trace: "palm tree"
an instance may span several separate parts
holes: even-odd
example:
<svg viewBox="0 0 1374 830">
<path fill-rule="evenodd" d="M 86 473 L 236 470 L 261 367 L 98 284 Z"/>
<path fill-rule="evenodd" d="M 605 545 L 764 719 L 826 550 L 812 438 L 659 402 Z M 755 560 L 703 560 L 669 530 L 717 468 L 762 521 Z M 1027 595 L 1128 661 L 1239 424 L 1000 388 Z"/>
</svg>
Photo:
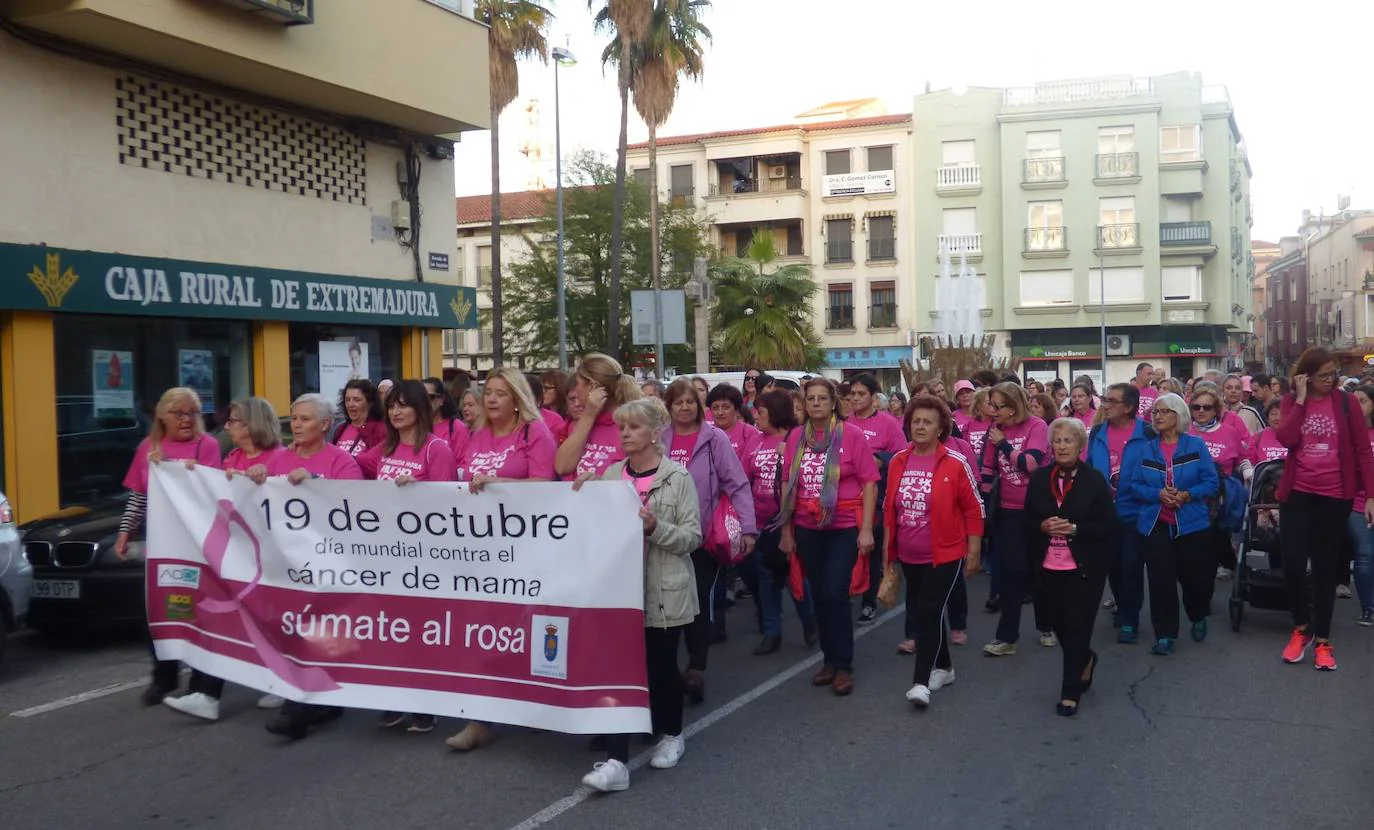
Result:
<svg viewBox="0 0 1374 830">
<path fill-rule="evenodd" d="M 710 40 L 711 33 L 698 17 L 699 11 L 710 5 L 709 0 L 656 0 L 649 26 L 632 69 L 632 89 L 635 107 L 649 129 L 649 170 L 657 171 L 657 130 L 671 114 L 682 76 L 699 81 L 703 73 L 703 39 Z M 651 284 L 655 290 L 661 289 L 661 260 L 658 216 L 659 202 L 656 186 L 651 186 L 650 211 L 650 264 Z M 656 366 L 657 376 L 663 377 L 665 366 Z M 651 180 L 657 177 L 651 172 Z"/>
<path fill-rule="evenodd" d="M 595 17 L 596 30 L 614 32 L 612 44 L 603 55 L 603 63 L 615 62 L 618 70 L 618 87 L 621 105 L 612 224 L 610 289 L 607 335 L 607 352 L 614 357 L 620 358 L 621 287 L 624 243 L 623 226 L 627 159 L 629 98 L 633 73 L 633 47 L 629 51 L 632 59 L 612 61 L 611 56 L 613 47 L 619 55 L 618 44 L 639 44 L 646 35 L 652 16 L 654 0 L 588 0 L 588 8 L 594 10 L 604 2 Z"/>
<path fill-rule="evenodd" d="M 817 290 L 806 264 L 792 264 L 774 267 L 778 254 L 771 232 L 766 229 L 754 234 L 744 258 L 726 258 L 711 269 L 715 301 L 712 311 L 712 328 L 717 333 L 722 362 L 730 365 L 806 369 L 818 368 L 823 359 L 819 340 L 811 323 L 811 298 Z"/>
<path fill-rule="evenodd" d="M 535 0 L 476 0 L 475 11 L 477 19 L 488 26 L 491 134 L 491 277 L 493 365 L 502 366 L 504 342 L 502 305 L 499 122 L 500 113 L 519 95 L 518 59 L 536 57 L 547 64 L 548 48 L 545 33 L 553 17 L 552 12 Z"/>
</svg>

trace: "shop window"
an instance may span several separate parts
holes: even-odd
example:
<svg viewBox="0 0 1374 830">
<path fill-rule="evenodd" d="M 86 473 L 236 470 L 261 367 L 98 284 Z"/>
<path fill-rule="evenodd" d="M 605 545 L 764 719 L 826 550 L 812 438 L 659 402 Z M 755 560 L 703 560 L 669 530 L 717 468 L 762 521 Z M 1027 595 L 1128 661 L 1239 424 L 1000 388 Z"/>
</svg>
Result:
<svg viewBox="0 0 1374 830">
<path fill-rule="evenodd" d="M 292 323 L 289 333 L 291 392 L 293 398 L 308 392 L 320 392 L 333 399 L 338 399 L 344 385 L 351 376 L 365 377 L 376 383 L 383 379 L 400 380 L 402 330 L 398 328 L 384 328 Z"/>
<path fill-rule="evenodd" d="M 250 327 L 247 322 L 59 314 L 54 316 L 54 343 L 56 367 L 56 418 L 58 437 L 59 494 L 63 508 L 124 491 L 122 482 L 138 444 L 149 432 L 158 399 L 168 387 L 190 386 L 201 396 L 207 431 L 220 431 L 229 403 L 252 393 L 252 357 Z"/>
</svg>

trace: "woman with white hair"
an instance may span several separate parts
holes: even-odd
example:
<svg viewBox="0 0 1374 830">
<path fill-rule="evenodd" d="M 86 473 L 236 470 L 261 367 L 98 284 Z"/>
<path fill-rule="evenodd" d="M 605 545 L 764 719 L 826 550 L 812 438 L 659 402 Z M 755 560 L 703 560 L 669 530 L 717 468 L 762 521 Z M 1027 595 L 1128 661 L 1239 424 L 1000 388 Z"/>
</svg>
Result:
<svg viewBox="0 0 1374 830">
<path fill-rule="evenodd" d="M 1063 654 L 1060 700 L 1055 709 L 1060 716 L 1075 716 L 1082 694 L 1091 687 L 1098 657 L 1091 649 L 1091 635 L 1104 588 L 1116 526 L 1112 488 L 1099 470 L 1081 461 L 1088 437 L 1084 424 L 1075 415 L 1054 420 L 1049 429 L 1049 442 L 1053 463 L 1037 470 L 1031 477 L 1026 496 L 1025 517 L 1043 610 L 1052 625 Z"/>
<path fill-rule="evenodd" d="M 670 414 L 658 399 L 640 399 L 621 404 L 612 415 L 620 431 L 620 448 L 624 457 L 599 476 L 602 480 L 623 481 L 633 488 L 641 503 L 638 513 L 645 535 L 644 586 L 646 666 L 653 734 L 661 737 L 649 763 L 658 770 L 676 766 L 685 751 L 683 732 L 683 689 L 676 658 L 681 634 L 700 612 L 691 555 L 701 545 L 702 538 L 697 489 L 686 469 L 666 456 L 663 438 L 670 425 Z M 598 763 L 583 779 L 583 784 L 602 793 L 628 789 L 630 734 L 608 736 L 608 759 Z M 575 489 L 598 474 L 590 471 L 579 476 Z"/>
<path fill-rule="evenodd" d="M 1178 394 L 1162 394 L 1151 408 L 1151 418 L 1156 435 L 1148 441 L 1130 480 L 1129 495 L 1141 507 L 1136 529 L 1143 535 L 1151 618 L 1156 640 L 1151 653 L 1165 657 L 1173 652 L 1179 629 L 1179 590 L 1181 586 L 1184 608 L 1193 625 L 1192 637 L 1200 643 L 1206 636 L 1215 569 L 1209 510 L 1206 501 L 1216 495 L 1220 485 L 1217 468 L 1203 440 L 1187 432 L 1191 420 L 1189 406 Z"/>
</svg>

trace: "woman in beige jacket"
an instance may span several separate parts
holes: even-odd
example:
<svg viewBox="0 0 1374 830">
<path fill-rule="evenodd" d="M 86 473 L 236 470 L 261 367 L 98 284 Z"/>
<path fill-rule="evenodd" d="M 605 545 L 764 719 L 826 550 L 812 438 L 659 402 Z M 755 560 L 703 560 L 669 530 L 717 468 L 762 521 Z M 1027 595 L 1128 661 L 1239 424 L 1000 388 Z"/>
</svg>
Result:
<svg viewBox="0 0 1374 830">
<path fill-rule="evenodd" d="M 625 459 L 613 465 L 599 478 L 624 481 L 639 495 L 645 540 L 644 594 L 646 666 L 653 732 L 660 738 L 649 765 L 661 770 L 675 766 L 685 751 L 683 732 L 683 691 L 676 659 L 682 632 L 697 616 L 699 608 L 691 555 L 703 542 L 696 486 L 685 468 L 666 457 L 662 438 L 671 420 L 660 400 L 647 398 L 622 404 L 614 414 Z M 608 736 L 608 759 L 599 763 L 582 779 L 585 785 L 603 793 L 628 789 L 630 735 Z M 579 484 L 594 475 L 579 477 Z"/>
</svg>

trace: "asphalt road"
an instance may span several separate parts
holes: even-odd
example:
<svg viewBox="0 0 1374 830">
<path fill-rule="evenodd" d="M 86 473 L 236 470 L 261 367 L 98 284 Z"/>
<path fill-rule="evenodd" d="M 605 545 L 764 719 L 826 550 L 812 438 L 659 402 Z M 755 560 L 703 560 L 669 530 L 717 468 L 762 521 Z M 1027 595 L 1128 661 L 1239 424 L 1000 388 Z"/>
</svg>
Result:
<svg viewBox="0 0 1374 830">
<path fill-rule="evenodd" d="M 920 713 L 904 702 L 912 659 L 896 655 L 901 613 L 890 613 L 858 640 L 855 695 L 843 700 L 808 685 L 815 661 L 793 624 L 782 653 L 755 659 L 752 612 L 743 604 L 730 613 L 731 641 L 713 650 L 707 702 L 691 708 L 687 755 L 676 770 L 636 769 L 629 792 L 589 796 L 577 784 L 597 756 L 577 737 L 510 730 L 496 746 L 467 756 L 449 752 L 441 741 L 462 725 L 450 720 L 426 736 L 379 731 L 369 713 L 355 712 L 297 744 L 286 745 L 264 732 L 255 692 L 230 686 L 218 724 L 201 723 L 162 707 L 140 708 L 137 687 L 146 669 L 146 650 L 135 638 L 106 637 L 99 643 L 54 646 L 30 635 L 17 638 L 0 676 L 0 828 L 387 828 L 935 828 L 1370 828 L 1374 822 L 1374 631 L 1354 626 L 1355 602 L 1338 600 L 1335 639 L 1341 670 L 1331 675 L 1279 662 L 1288 627 L 1285 614 L 1251 611 L 1239 636 L 1218 617 L 1208 643 L 1182 642 L 1171 658 L 1151 657 L 1144 645 L 1118 646 L 1103 614 L 1095 645 L 1102 659 L 1095 684 L 1076 719 L 1055 716 L 1059 652 L 1026 640 L 1014 658 L 984 658 L 976 646 L 991 637 L 993 617 L 976 612 L 970 645 L 954 651 L 957 680 Z"/>
</svg>

